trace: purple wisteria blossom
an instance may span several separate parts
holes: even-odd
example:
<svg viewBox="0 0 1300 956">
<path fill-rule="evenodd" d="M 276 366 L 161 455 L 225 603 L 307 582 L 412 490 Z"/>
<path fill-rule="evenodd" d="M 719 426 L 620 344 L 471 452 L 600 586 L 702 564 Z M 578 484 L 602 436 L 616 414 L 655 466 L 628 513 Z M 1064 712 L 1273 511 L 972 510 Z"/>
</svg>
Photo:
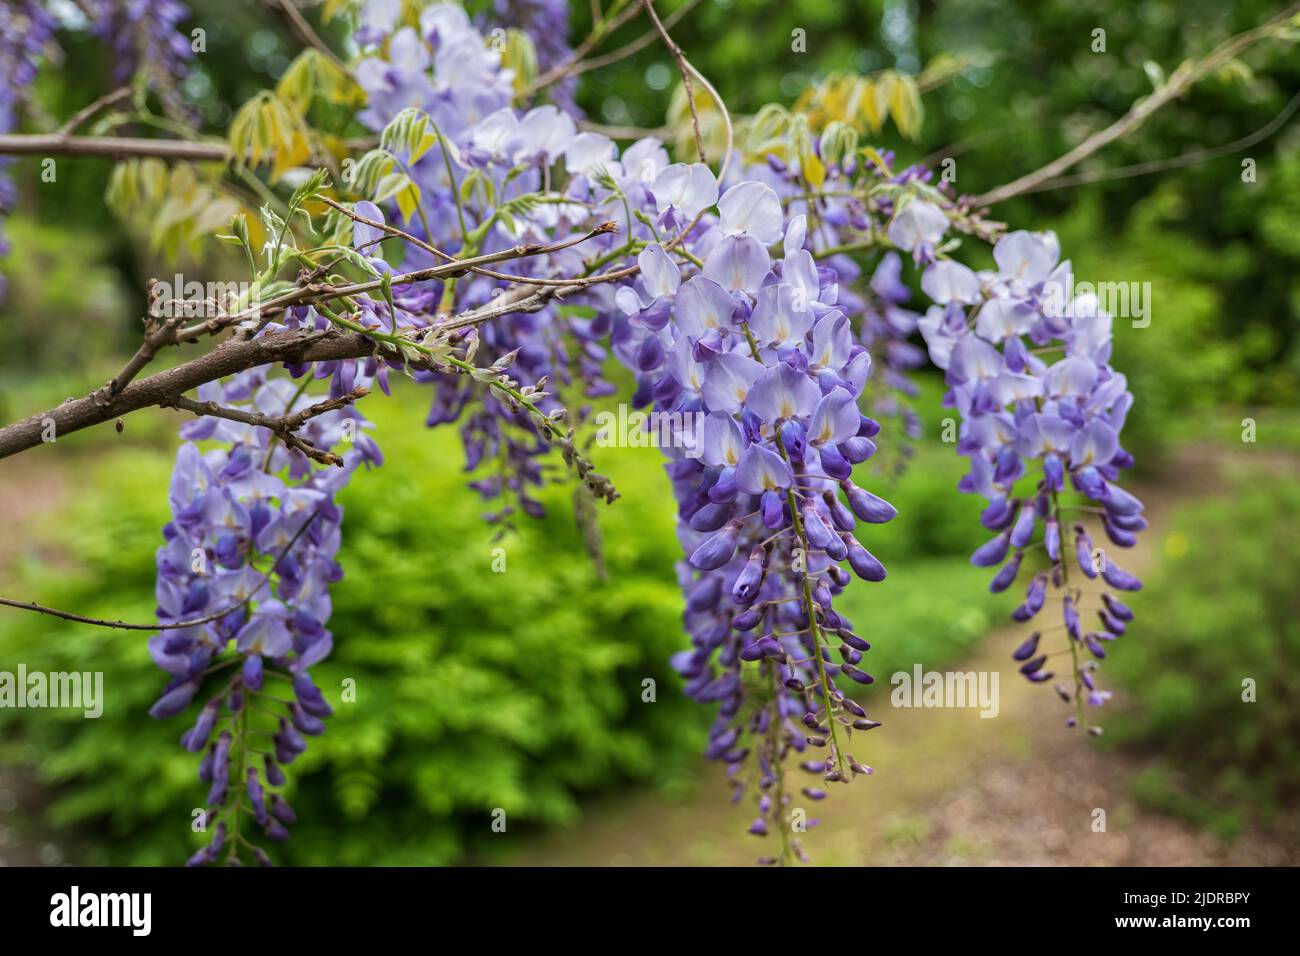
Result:
<svg viewBox="0 0 1300 956">
<path fill-rule="evenodd" d="M 329 586 L 343 575 L 336 561 L 342 513 L 333 496 L 362 462 L 378 463 L 378 450 L 360 428 L 365 422 L 350 406 L 311 418 L 299 433 L 319 448 L 349 450 L 342 468 L 314 468 L 301 453 L 288 450 L 264 428 L 206 416 L 185 425 L 169 492 L 173 518 L 162 531 L 166 542 L 157 552 L 158 621 L 167 627 L 149 641 L 150 655 L 171 679 L 150 712 L 157 719 L 180 715 L 200 692 L 213 693 L 180 741 L 187 750 L 204 753 L 198 776 L 209 786 L 207 823 L 216 823 L 211 844 L 191 857 L 192 865 L 215 861 L 236 815 L 248 809 L 271 840 L 287 839 L 284 815 L 269 815 L 261 798 L 263 787 L 284 785 L 283 768 L 306 748 L 302 736 L 320 734 L 331 709 L 307 671 L 331 651 Z M 289 378 L 268 378 L 264 370 L 253 370 L 200 388 L 201 399 L 278 416 L 300 410 L 316 401 Z M 258 766 L 249 749 L 254 728 L 274 743 Z M 247 807 L 237 792 L 246 783 L 249 801 Z M 357 378 L 337 368 L 334 377 Z M 215 446 L 205 454 L 194 442 Z"/>
<path fill-rule="evenodd" d="M 1091 294 L 1067 298 L 1072 285 L 1070 262 L 1060 260 L 1056 236 L 1019 231 L 1002 237 L 992 249 L 996 269 L 978 273 L 948 258 L 932 262 L 922 278 L 922 289 L 935 303 L 918 323 L 933 362 L 945 371 L 949 390 L 945 403 L 961 412 L 962 422 L 958 451 L 970 459 L 970 471 L 959 487 L 988 499 L 981 521 L 995 535 L 971 557 L 977 566 L 1003 565 L 990 584 L 993 591 L 1007 590 L 1019 574 L 1028 548 L 1042 545 L 1047 568 L 1031 576 L 1016 621 L 1034 620 L 1047 603 L 1049 589 L 1060 606 L 1060 622 L 1042 626 L 1053 642 L 1061 630 L 1070 655 L 1073 687 L 1058 687 L 1062 697 L 1077 704 L 1070 725 L 1085 721 L 1084 702 L 1098 707 L 1110 696 L 1096 685 L 1097 661 L 1105 657 L 1105 643 L 1122 634 L 1131 614 L 1115 595 L 1103 589 L 1096 628 L 1085 627 L 1079 607 L 1093 587 L 1084 587 L 1084 578 L 1115 591 L 1137 590 L 1142 584 L 1115 561 L 1110 550 L 1094 546 L 1087 518 L 1094 515 L 1112 546 L 1130 548 L 1146 525 L 1141 502 L 1117 484 L 1120 472 L 1134 463 L 1119 439 L 1132 399 L 1124 375 L 1110 367 L 1112 321 Z M 1055 675 L 1045 667 L 1046 656 L 1035 657 L 1038 633 L 1015 654 L 1027 679 L 1045 683 Z"/>
<path fill-rule="evenodd" d="M 873 456 L 878 425 L 857 410 L 872 360 L 839 307 L 834 272 L 818 269 L 804 243 L 807 231 L 803 215 L 786 220 L 777 192 L 759 181 L 745 181 L 724 190 L 689 245 L 703 267 L 690 266 L 658 243 L 649 243 L 639 257 L 640 277 L 615 295 L 621 312 L 613 331 L 614 352 L 638 375 L 637 397 L 662 415 L 696 415 L 704 422 L 698 456 L 668 447 L 686 560 L 679 568 L 692 647 L 673 658 L 694 699 L 720 704 L 706 753 L 726 763 L 738 798 L 752 784 L 757 812 L 750 833 L 780 833 L 783 850 L 773 860 L 804 854 L 787 821 L 795 795 L 786 790 L 785 766 L 794 758 L 827 781 L 844 781 L 867 771 L 846 749 L 852 733 L 878 726 L 834 681 L 841 675 L 863 685 L 873 678 L 859 666 L 869 645 L 832 603 L 854 574 L 868 581 L 881 581 L 886 569 L 857 539 L 858 522 L 881 523 L 894 517 L 893 507 L 853 483 L 853 468 Z M 652 189 L 663 228 L 686 228 L 718 192 L 706 167 L 678 164 L 659 171 Z M 803 796 L 818 801 L 825 792 L 809 786 Z M 784 250 L 775 261 L 768 248 L 776 243 Z"/>
<path fill-rule="evenodd" d="M 193 112 L 180 96 L 178 85 L 188 75 L 190 62 L 194 55 L 190 39 L 181 29 L 180 24 L 190 16 L 188 8 L 177 0 L 91 0 L 89 7 L 95 11 L 94 30 L 110 50 L 115 83 L 122 84 L 138 73 L 142 74 L 146 85 L 157 92 L 170 114 L 184 116 Z"/>
<path fill-rule="evenodd" d="M 14 131 L 18 122 L 18 107 L 36 75 L 38 62 L 54 31 L 54 21 L 39 0 L 18 0 L 0 7 L 0 134 Z M 0 257 L 6 256 L 10 248 L 3 231 L 4 219 L 13 209 L 17 198 L 15 185 L 8 171 L 15 159 L 0 156 Z M 0 273 L 0 301 L 4 298 L 6 287 L 4 276 Z"/>
</svg>

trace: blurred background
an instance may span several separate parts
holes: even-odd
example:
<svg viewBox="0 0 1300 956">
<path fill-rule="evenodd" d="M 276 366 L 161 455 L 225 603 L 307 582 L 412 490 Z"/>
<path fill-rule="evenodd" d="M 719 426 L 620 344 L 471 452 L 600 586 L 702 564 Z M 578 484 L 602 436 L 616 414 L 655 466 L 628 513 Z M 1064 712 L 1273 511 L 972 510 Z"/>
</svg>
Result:
<svg viewBox="0 0 1300 956">
<path fill-rule="evenodd" d="M 926 372 L 916 406 L 923 425 L 905 469 L 889 454 L 869 483 L 901 512 L 869 545 L 892 571 L 886 585 L 849 588 L 846 610 L 873 642 L 872 671 L 999 670 L 1001 712 L 892 709 L 885 679 L 859 698 L 884 727 L 867 738 L 874 775 L 828 800 L 807 846 L 823 864 L 1297 864 L 1300 856 L 1300 290 L 1300 68 L 1293 44 L 1262 45 L 1075 170 L 1087 181 L 1019 197 L 994 211 L 1016 227 L 1056 230 L 1080 280 L 1151 282 L 1152 322 L 1144 329 L 1117 322 L 1115 360 L 1137 398 L 1125 437 L 1152 525 L 1127 564 L 1148 582 L 1133 603 L 1139 616 L 1102 671 L 1117 690 L 1098 741 L 1067 731 L 1056 697 L 1017 678 L 1009 654 L 1024 636 L 1008 624 L 1011 605 L 966 558 L 983 539 L 978 503 L 954 491 L 964 463 L 940 440 L 942 379 Z M 699 759 L 710 714 L 682 697 L 667 657 L 684 645 L 670 492 L 656 449 L 599 449 L 623 499 L 600 513 L 607 576 L 602 581 L 586 553 L 566 485 L 549 489 L 547 519 L 525 522 L 508 542 L 510 588 L 488 571 L 494 534 L 467 490 L 457 435 L 423 428 L 428 394 L 413 386 L 364 403 L 387 462 L 346 489 L 345 579 L 334 589 L 335 654 L 316 669 L 323 688 L 352 676 L 360 691 L 295 767 L 290 797 L 301 819 L 280 857 L 289 864 L 749 863 L 764 849 L 727 799 L 721 769 Z M 1042 165 L 1123 114 L 1164 71 L 1276 13 L 1272 2 L 799 0 L 659 0 L 664 16 L 688 5 L 672 33 L 737 114 L 796 99 L 830 75 L 894 70 L 921 77 L 924 119 L 914 140 L 888 127 L 875 139 L 905 162 L 954 160 L 958 192 L 981 193 Z M 146 715 L 163 682 L 139 636 L 0 609 L 0 669 L 103 671 L 107 703 L 98 721 L 59 711 L 0 710 L 0 863 L 173 864 L 191 852 L 190 811 L 202 797 L 193 758 L 176 745 L 182 726 Z M 111 160 L 61 159 L 57 183 L 42 183 L 36 161 L 19 161 L 6 302 L 0 308 L 0 420 L 15 420 L 103 382 L 135 347 L 147 278 L 171 274 L 176 263 L 105 207 Z M 148 620 L 179 414 L 155 409 L 131 415 L 122 434 L 100 427 L 0 463 L 0 594 L 102 617 Z M 209 38 L 185 92 L 212 131 L 281 73 L 301 46 L 266 4 L 188 0 Z M 576 98 L 592 123 L 675 136 L 683 106 L 672 61 L 656 43 L 580 81 Z M 99 43 L 67 32 L 64 69 L 45 71 L 25 130 L 51 130 L 113 84 Z M 591 8 L 572 3 L 571 43 L 588 34 Z M 597 49 L 614 50 L 645 32 L 635 19 Z M 1193 160 L 1149 173 L 1128 168 L 1186 156 Z M 507 833 L 492 832 L 491 810 L 508 808 Z M 320 32 L 339 50 L 344 31 L 327 23 Z M 1106 30 L 1106 53 L 1092 52 L 1095 29 Z M 641 701 L 644 679 L 656 681 L 655 702 Z M 1106 832 L 1094 832 L 1095 809 L 1106 810 Z"/>
</svg>

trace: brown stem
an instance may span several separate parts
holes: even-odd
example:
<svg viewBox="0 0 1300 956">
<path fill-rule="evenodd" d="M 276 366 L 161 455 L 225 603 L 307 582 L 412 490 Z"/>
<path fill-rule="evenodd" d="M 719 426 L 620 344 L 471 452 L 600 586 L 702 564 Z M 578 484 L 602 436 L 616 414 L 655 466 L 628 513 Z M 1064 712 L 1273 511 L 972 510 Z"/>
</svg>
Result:
<svg viewBox="0 0 1300 956">
<path fill-rule="evenodd" d="M 1220 45 L 1199 62 L 1182 64 L 1164 84 L 1147 97 L 1140 100 L 1119 120 L 1089 137 L 1072 150 L 1037 170 L 971 200 L 972 207 L 988 206 L 1031 191 L 1045 182 L 1060 176 L 1067 170 L 1140 125 L 1153 113 L 1166 104 L 1182 96 L 1190 87 L 1218 69 L 1256 43 L 1274 34 L 1278 28 L 1300 13 L 1300 3 L 1292 5 L 1260 26 L 1231 38 Z"/>
</svg>

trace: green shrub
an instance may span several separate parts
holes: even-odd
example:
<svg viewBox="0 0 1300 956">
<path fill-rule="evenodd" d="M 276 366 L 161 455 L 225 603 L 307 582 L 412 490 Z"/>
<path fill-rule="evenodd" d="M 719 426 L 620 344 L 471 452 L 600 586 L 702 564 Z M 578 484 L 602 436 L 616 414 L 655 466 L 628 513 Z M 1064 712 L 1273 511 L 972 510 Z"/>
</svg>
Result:
<svg viewBox="0 0 1300 956">
<path fill-rule="evenodd" d="M 1108 723 L 1108 739 L 1155 755 L 1155 768 L 1139 780 L 1138 795 L 1150 804 L 1231 836 L 1246 819 L 1270 820 L 1300 792 L 1300 712 L 1295 708 L 1300 670 L 1300 545 L 1300 487 L 1285 478 L 1256 473 L 1230 494 L 1186 508 L 1166 541 L 1167 565 L 1134 605 L 1143 627 L 1106 669 L 1131 690 L 1137 710 Z M 1254 702 L 1245 701 L 1247 678 L 1254 683 Z"/>
<path fill-rule="evenodd" d="M 288 863 L 398 864 L 444 862 L 460 857 L 490 835 L 491 811 L 504 808 L 510 828 L 572 819 L 580 794 L 635 779 L 674 783 L 702 744 L 703 709 L 683 697 L 667 659 L 682 644 L 672 513 L 661 508 L 667 485 L 653 448 L 602 455 L 626 497 L 603 512 L 609 580 L 601 583 L 583 549 L 564 485 L 546 493 L 551 516 L 498 543 L 480 517 L 482 502 L 464 489 L 456 433 L 422 428 L 422 396 L 407 392 L 408 407 L 380 399 L 369 402 L 389 464 L 356 480 L 340 498 L 347 512 L 343 581 L 334 589 L 336 653 L 313 672 L 337 708 L 327 731 L 294 766 L 292 801 L 302 818 L 282 857 Z M 83 854 L 87 863 L 169 863 L 188 855 L 190 813 L 204 798 L 194 759 L 176 744 L 187 720 L 152 721 L 145 712 L 166 681 L 146 654 L 144 633 L 108 631 L 7 611 L 0 621 L 5 669 L 104 671 L 106 705 L 100 720 L 85 720 L 66 711 L 4 711 L 5 757 L 34 767 L 57 794 L 47 820 L 59 828 L 82 823 L 99 831 Z M 170 453 L 138 451 L 131 456 L 104 454 L 84 474 L 87 493 L 53 537 L 77 562 L 70 573 L 26 566 L 22 593 L 92 615 L 148 621 L 153 613 L 153 552 L 161 540 Z M 356 680 L 356 704 L 338 702 L 344 678 Z M 656 680 L 656 703 L 642 703 L 642 680 Z M 490 570 L 497 546 L 504 548 L 505 574 Z"/>
<path fill-rule="evenodd" d="M 424 393 L 408 391 L 366 402 L 387 459 L 382 469 L 358 476 L 340 498 L 347 512 L 341 560 L 346 577 L 333 589 L 335 652 L 312 672 L 337 709 L 325 733 L 293 767 L 291 799 L 301 818 L 280 858 L 292 864 L 405 864 L 447 862 L 493 850 L 491 812 L 505 808 L 510 829 L 572 821 L 584 795 L 639 781 L 683 787 L 701 747 L 710 710 L 685 699 L 666 661 L 685 644 L 674 564 L 681 557 L 660 453 L 656 449 L 593 449 L 593 455 L 619 486 L 623 499 L 599 510 L 608 581 L 599 581 L 574 522 L 567 484 L 545 493 L 550 516 L 497 543 L 480 516 L 488 507 L 465 488 L 455 431 L 422 428 Z M 99 864 L 169 864 L 198 846 L 187 826 L 205 791 L 195 777 L 196 760 L 176 743 L 193 715 L 159 723 L 146 715 L 166 680 L 146 654 L 146 633 L 110 631 L 7 610 L 0 617 L 0 669 L 103 671 L 105 712 L 97 721 L 59 710 L 0 712 L 0 748 L 5 761 L 32 768 L 53 795 L 44 822 L 65 832 L 70 860 Z M 979 503 L 954 491 L 964 465 L 949 446 L 923 446 L 899 480 L 863 479 L 901 509 L 895 523 L 863 529 L 863 540 L 889 564 L 890 578 L 882 585 L 853 584 L 839 604 L 874 645 L 867 664 L 881 677 L 919 662 L 938 667 L 975 645 L 1005 608 L 966 557 L 985 536 L 975 519 Z M 94 616 L 147 622 L 153 614 L 153 554 L 168 516 L 165 493 L 174 440 L 161 447 L 148 419 L 128 431 L 129 449 L 114 434 L 74 461 L 84 489 L 37 542 L 20 551 L 18 594 Z M 356 681 L 356 703 L 339 702 L 344 679 Z M 656 680 L 656 703 L 642 703 L 643 679 Z M 505 574 L 491 571 L 497 546 L 504 548 Z M 873 688 L 863 700 L 885 699 Z"/>
</svg>

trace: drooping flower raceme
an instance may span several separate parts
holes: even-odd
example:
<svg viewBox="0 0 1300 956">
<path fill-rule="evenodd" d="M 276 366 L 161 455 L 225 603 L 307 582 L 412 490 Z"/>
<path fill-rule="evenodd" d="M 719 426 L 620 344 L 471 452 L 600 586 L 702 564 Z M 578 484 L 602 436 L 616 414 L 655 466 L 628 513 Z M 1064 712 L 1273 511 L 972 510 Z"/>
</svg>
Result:
<svg viewBox="0 0 1300 956">
<path fill-rule="evenodd" d="M 20 102 L 36 75 L 38 62 L 45 46 L 50 42 L 54 29 L 54 21 L 39 0 L 20 0 L 0 6 L 0 133 L 10 133 L 16 128 Z M 9 245 L 4 234 L 4 218 L 14 207 L 16 200 L 15 185 L 7 170 L 15 162 L 12 157 L 0 156 L 0 259 L 9 253 Z M 4 276 L 0 273 L 0 301 L 4 298 L 6 287 Z"/>
<path fill-rule="evenodd" d="M 592 212 L 579 196 L 571 207 L 537 201 L 560 163 L 576 175 L 595 161 L 607 138 L 578 134 L 574 118 L 552 104 L 521 113 L 513 109 L 512 74 L 458 4 L 432 4 L 421 13 L 419 30 L 398 26 L 397 16 L 371 18 L 363 35 L 368 51 L 357 67 L 358 81 L 370 97 L 360 119 L 378 132 L 397 120 L 423 122 L 444 139 L 446 154 L 438 147 L 415 156 L 399 141 L 387 150 L 419 191 L 424 214 L 402 223 L 402 229 L 447 253 L 463 257 L 498 252 L 521 243 L 544 242 L 590 224 Z M 462 376 L 428 374 L 416 376 L 435 385 L 429 426 L 459 421 L 469 470 L 486 470 L 471 485 L 487 499 L 501 504 L 488 518 L 508 523 L 518 511 L 537 516 L 543 508 L 531 491 L 543 482 L 540 459 L 547 449 L 528 416 L 508 408 L 486 387 Z M 599 341 L 609 324 L 562 312 L 557 305 L 545 304 L 537 310 L 507 314 L 475 331 L 478 358 L 491 363 L 513 354 L 510 374 L 524 384 L 555 381 L 571 400 L 598 398 L 614 391 L 602 374 L 607 353 Z M 511 283 L 472 273 L 450 281 L 423 283 L 428 299 L 422 310 L 427 318 L 487 305 Z M 550 278 L 580 273 L 591 246 L 512 262 L 510 276 Z M 429 252 L 408 247 L 403 269 L 437 264 Z M 541 405 L 549 413 L 561 407 L 554 396 Z M 486 184 L 482 190 L 464 190 L 468 179 Z M 398 214 L 389 202 L 390 219 Z"/>
<path fill-rule="evenodd" d="M 190 863 L 213 862 L 234 833 L 264 862 L 265 853 L 238 830 L 240 812 L 250 812 L 271 840 L 286 840 L 293 813 L 277 789 L 286 782 L 282 768 L 306 748 L 302 736 L 320 734 L 331 709 L 307 671 L 331 651 L 329 586 L 342 575 L 334 556 L 339 546 L 342 511 L 332 498 L 361 462 L 378 462 L 377 448 L 357 427 L 364 423 L 356 411 L 348 407 L 313 417 L 299 434 L 321 450 L 339 446 L 352 433 L 357 451 L 342 468 L 312 468 L 304 457 L 275 440 L 268 429 L 209 416 L 185 425 L 169 492 L 173 518 L 164 529 L 165 544 L 158 549 L 158 620 L 166 628 L 149 641 L 150 654 L 171 679 L 150 714 L 163 719 L 185 711 L 207 678 L 217 675 L 219 691 L 204 703 L 194 727 L 181 736 L 182 746 L 203 756 L 198 776 L 210 785 L 206 823 L 213 840 Z M 316 401 L 291 380 L 253 370 L 200 388 L 200 399 L 275 416 L 299 411 Z M 194 441 L 215 441 L 222 446 L 202 454 Z"/>
<path fill-rule="evenodd" d="M 91 0 L 90 8 L 95 12 L 94 28 L 112 55 L 115 82 L 121 84 L 141 72 L 147 86 L 156 91 L 171 114 L 185 116 L 192 112 L 181 98 L 177 85 L 187 76 L 194 54 L 190 38 L 181 31 L 181 23 L 191 16 L 188 8 L 177 0 Z"/>
<path fill-rule="evenodd" d="M 1077 703 L 1070 725 L 1086 721 L 1083 703 L 1099 707 L 1110 695 L 1096 683 L 1097 662 L 1106 656 L 1106 644 L 1123 634 L 1133 615 L 1114 592 L 1136 590 L 1142 585 L 1093 540 L 1088 517 L 1096 516 L 1107 539 L 1117 548 L 1131 547 L 1146 525 L 1141 502 L 1117 484 L 1121 470 L 1133 464 L 1119 437 L 1133 400 L 1124 375 L 1110 367 L 1112 321 L 1091 294 L 1068 297 L 1073 287 L 1070 262 L 1060 262 L 1056 236 L 1021 231 L 1004 236 L 992 249 L 997 269 L 978 273 L 949 259 L 932 262 L 924 274 L 921 287 L 935 303 L 919 323 L 934 364 L 945 370 L 949 391 L 946 401 L 963 416 L 958 450 L 971 461 L 960 490 L 983 495 L 989 503 L 980 520 L 995 535 L 971 557 L 977 566 L 1002 566 L 989 585 L 994 592 L 1010 588 L 1038 546 L 1046 557 L 1042 570 L 1028 571 L 1025 599 L 1013 615 L 1018 622 L 1036 619 L 1051 595 L 1061 618 L 1038 628 L 1015 653 L 1022 673 L 1033 682 L 1047 682 L 1055 675 L 1047 660 L 1063 641 L 1072 663 L 1072 687 L 1057 686 L 1062 698 Z M 1080 605 L 1095 594 L 1098 626 L 1088 627 Z"/>
<path fill-rule="evenodd" d="M 640 277 L 616 295 L 622 312 L 613 332 L 615 353 L 638 374 L 638 392 L 668 421 L 683 424 L 690 415 L 703 424 L 694 447 L 684 440 L 668 447 L 686 562 L 680 568 L 693 647 L 673 659 L 693 698 L 720 704 L 707 753 L 727 763 L 738 798 L 752 784 L 758 806 L 751 833 L 779 832 L 782 855 L 803 853 L 787 821 L 797 796 L 786 791 L 785 765 L 801 754 L 804 768 L 833 783 L 867 771 L 846 749 L 853 731 L 878 726 L 834 681 L 839 674 L 866 685 L 872 676 L 859 666 L 869 645 L 833 607 L 833 599 L 851 580 L 848 568 L 867 581 L 881 581 L 886 569 L 854 536 L 860 522 L 888 522 L 895 509 L 852 482 L 853 467 L 872 456 L 878 425 L 860 414 L 857 403 L 871 369 L 870 353 L 853 338 L 849 318 L 838 308 L 835 276 L 819 269 L 805 244 L 806 220 L 800 215 L 786 222 L 779 198 L 767 184 L 746 180 L 725 191 L 690 247 L 702 257 L 702 267 L 686 269 L 664 246 L 652 242 L 639 254 Z M 718 191 L 705 167 L 666 166 L 651 188 L 660 205 L 659 225 L 680 231 L 713 202 Z M 821 800 L 826 791 L 812 785 L 801 790 L 807 800 Z M 780 243 L 785 254 L 774 263 L 768 250 Z"/>
</svg>

